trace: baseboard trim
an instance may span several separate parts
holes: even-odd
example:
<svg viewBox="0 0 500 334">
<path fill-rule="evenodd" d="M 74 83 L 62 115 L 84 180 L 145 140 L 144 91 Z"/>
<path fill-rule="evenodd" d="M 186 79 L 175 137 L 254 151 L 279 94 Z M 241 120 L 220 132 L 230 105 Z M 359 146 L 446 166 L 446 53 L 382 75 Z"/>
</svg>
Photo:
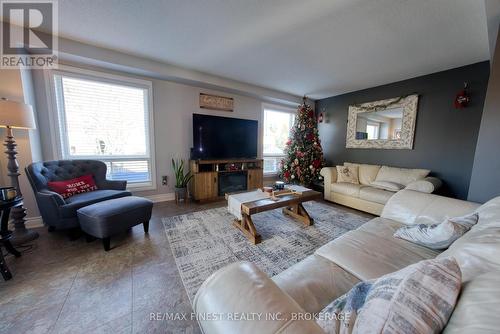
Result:
<svg viewBox="0 0 500 334">
<path fill-rule="evenodd" d="M 166 193 L 162 194 L 155 194 L 157 195 L 144 196 L 144 197 L 149 199 L 155 203 L 158 203 L 167 201 L 171 201 L 175 200 L 175 193 Z M 25 218 L 25 226 L 28 228 L 37 228 L 42 227 L 44 226 L 42 217 L 41 216 L 38 216 L 34 217 L 29 217 Z M 12 225 L 10 228 L 13 229 Z"/>
<path fill-rule="evenodd" d="M 42 227 L 44 226 L 42 217 L 40 216 L 36 216 L 38 217 L 31 217 L 25 218 L 25 226 L 28 228 L 37 228 Z"/>
<path fill-rule="evenodd" d="M 155 203 L 158 203 L 167 201 L 171 201 L 175 200 L 175 193 L 163 193 L 165 194 L 160 194 L 145 196 L 144 197 L 149 199 Z"/>
</svg>

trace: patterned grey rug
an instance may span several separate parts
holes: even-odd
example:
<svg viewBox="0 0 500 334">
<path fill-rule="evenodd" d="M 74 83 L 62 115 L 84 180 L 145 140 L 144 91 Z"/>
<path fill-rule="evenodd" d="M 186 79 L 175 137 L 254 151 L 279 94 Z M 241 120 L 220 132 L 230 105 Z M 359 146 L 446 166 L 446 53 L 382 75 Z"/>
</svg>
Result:
<svg viewBox="0 0 500 334">
<path fill-rule="evenodd" d="M 162 218 L 168 240 L 182 280 L 191 301 L 205 279 L 220 268 L 237 261 L 244 260 L 252 262 L 270 276 L 277 274 L 310 255 L 319 247 L 349 231 L 357 228 L 366 222 L 369 218 L 318 202 L 305 202 L 304 206 L 314 220 L 314 225 L 306 227 L 299 222 L 282 214 L 281 209 L 266 212 L 251 216 L 253 221 L 262 238 L 262 243 L 255 245 L 251 244 L 247 238 L 237 229 L 231 225 L 235 217 L 228 213 L 225 207 L 213 209 L 172 217 Z"/>
</svg>

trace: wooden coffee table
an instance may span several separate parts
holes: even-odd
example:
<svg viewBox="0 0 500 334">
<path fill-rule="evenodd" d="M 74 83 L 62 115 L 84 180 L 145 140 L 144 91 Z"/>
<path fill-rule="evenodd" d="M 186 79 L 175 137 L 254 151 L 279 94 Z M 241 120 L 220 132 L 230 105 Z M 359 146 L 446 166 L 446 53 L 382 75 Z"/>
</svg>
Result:
<svg viewBox="0 0 500 334">
<path fill-rule="evenodd" d="M 232 224 L 244 233 L 243 234 L 254 244 L 257 244 L 261 242 L 261 237 L 258 233 L 252 220 L 251 215 L 279 208 L 283 208 L 283 213 L 292 217 L 302 222 L 305 226 L 309 226 L 313 224 L 313 220 L 309 215 L 301 203 L 322 198 L 322 193 L 312 190 L 308 190 L 298 194 L 293 194 L 281 196 L 276 200 L 272 200 L 271 198 L 266 198 L 248 202 L 241 203 L 241 208 L 242 220 L 236 219 Z M 228 197 L 226 194 L 226 200 Z"/>
</svg>

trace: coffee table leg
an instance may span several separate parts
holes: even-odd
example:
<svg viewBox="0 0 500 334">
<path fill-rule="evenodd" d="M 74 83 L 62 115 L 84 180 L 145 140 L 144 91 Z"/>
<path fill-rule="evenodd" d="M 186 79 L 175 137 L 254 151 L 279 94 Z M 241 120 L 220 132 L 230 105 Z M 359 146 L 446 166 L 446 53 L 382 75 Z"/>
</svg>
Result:
<svg viewBox="0 0 500 334">
<path fill-rule="evenodd" d="M 283 208 L 283 213 L 288 215 L 299 220 L 306 226 L 314 225 L 313 224 L 313 220 L 305 209 L 301 203 L 290 206 L 292 207 Z"/>
<path fill-rule="evenodd" d="M 241 221 L 236 219 L 233 223 L 233 226 L 237 227 L 253 244 L 257 244 L 261 242 L 261 236 L 258 234 L 251 218 L 249 215 L 243 213 L 242 215 L 242 219 Z"/>
</svg>

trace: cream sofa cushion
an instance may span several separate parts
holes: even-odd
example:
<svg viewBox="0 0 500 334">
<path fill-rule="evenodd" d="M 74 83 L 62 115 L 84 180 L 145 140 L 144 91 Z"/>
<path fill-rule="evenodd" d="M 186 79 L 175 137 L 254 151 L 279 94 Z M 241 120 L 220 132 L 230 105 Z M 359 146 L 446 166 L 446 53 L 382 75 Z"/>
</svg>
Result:
<svg viewBox="0 0 500 334">
<path fill-rule="evenodd" d="M 443 333 L 448 334 L 475 333 L 480 334 L 493 333 L 497 333 L 500 327 L 500 318 L 497 311 L 500 310 L 500 272 L 494 271 L 479 276 L 468 282 L 463 285 L 459 301 Z"/>
<path fill-rule="evenodd" d="M 415 181 L 425 178 L 430 172 L 430 170 L 424 169 L 413 169 L 399 168 L 386 166 L 382 166 L 379 171 L 375 180 L 376 181 L 387 181 L 396 183 L 401 184 L 405 186 Z"/>
<path fill-rule="evenodd" d="M 500 271 L 500 197 L 497 197 L 480 206 L 477 210 L 479 217 L 478 223 L 471 228 L 463 237 L 457 240 L 444 252 L 439 256 L 451 256 L 456 258 L 461 268 L 464 282 L 468 281 L 481 274 L 493 270 Z"/>
<path fill-rule="evenodd" d="M 332 262 L 320 256 L 313 254 L 271 278 L 278 286 L 281 289 L 294 299 L 306 312 L 317 313 L 332 301 L 350 290 L 359 280 Z"/>
<path fill-rule="evenodd" d="M 359 184 L 348 183 L 342 182 L 339 182 L 332 184 L 331 188 L 333 192 L 338 193 L 349 196 L 355 197 L 359 197 L 360 188 L 365 187 Z"/>
<path fill-rule="evenodd" d="M 266 333 L 285 333 L 294 334 L 304 333 L 325 334 L 314 320 L 291 319 L 294 315 L 303 316 L 305 312 L 289 295 L 284 292 L 264 273 L 253 263 L 243 261 L 230 264 L 217 271 L 207 278 L 198 291 L 193 301 L 193 311 L 200 315 L 214 315 L 217 320 L 201 317 L 199 323 L 203 333 L 236 333 L 243 334 Z M 279 319 L 268 319 L 263 316 L 254 320 L 243 321 L 236 321 L 227 317 L 227 315 L 236 312 L 243 314 L 280 314 Z"/>
<path fill-rule="evenodd" d="M 381 276 L 396 271 L 419 261 L 436 257 L 439 252 L 402 240 L 393 237 L 394 232 L 403 225 L 399 223 L 391 220 L 378 217 L 363 225 L 356 230 L 351 231 L 319 248 L 315 253 L 333 262 L 361 280 L 366 280 L 380 277 Z"/>
<path fill-rule="evenodd" d="M 344 166 L 358 166 L 359 179 L 359 183 L 363 185 L 370 185 L 376 178 L 381 166 L 377 165 L 364 164 L 360 164 L 354 163 L 346 162 L 345 161 Z"/>
<path fill-rule="evenodd" d="M 386 204 L 390 198 L 394 195 L 394 192 L 384 190 L 375 188 L 373 187 L 362 187 L 359 192 L 359 198 L 364 200 L 381 204 Z"/>
<path fill-rule="evenodd" d="M 479 204 L 471 202 L 430 194 L 423 193 L 411 190 L 404 189 L 393 195 L 384 207 L 381 217 L 394 220 L 406 225 L 421 224 L 437 224 L 448 218 L 462 216 L 474 212 L 479 206 Z"/>
<path fill-rule="evenodd" d="M 375 181 L 371 183 L 371 186 L 376 188 L 394 192 L 396 192 L 404 188 L 404 186 L 400 184 L 394 182 L 386 181 Z"/>
</svg>

